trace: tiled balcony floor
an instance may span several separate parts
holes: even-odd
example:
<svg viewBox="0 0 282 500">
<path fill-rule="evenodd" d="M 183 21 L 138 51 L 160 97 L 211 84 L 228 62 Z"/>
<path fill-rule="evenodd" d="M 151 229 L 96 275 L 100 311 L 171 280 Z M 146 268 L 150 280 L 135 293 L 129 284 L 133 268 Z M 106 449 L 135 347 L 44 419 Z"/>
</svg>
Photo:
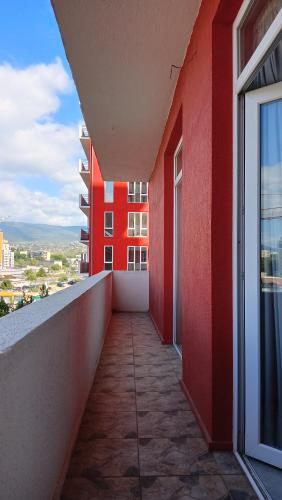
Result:
<svg viewBox="0 0 282 500">
<path fill-rule="evenodd" d="M 62 500 L 129 500 L 133 499 L 160 500 L 209 499 L 243 500 L 256 498 L 232 453 L 210 453 L 178 382 L 180 375 L 180 362 L 174 348 L 162 345 L 147 314 L 113 314 L 113 316 L 80 430 L 61 497 Z"/>
</svg>

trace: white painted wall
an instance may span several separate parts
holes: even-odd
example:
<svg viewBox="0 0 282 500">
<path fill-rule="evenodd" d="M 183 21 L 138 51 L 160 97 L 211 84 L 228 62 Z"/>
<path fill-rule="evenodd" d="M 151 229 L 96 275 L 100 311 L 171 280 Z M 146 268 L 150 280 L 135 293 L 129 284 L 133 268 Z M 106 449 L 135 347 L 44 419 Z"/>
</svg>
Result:
<svg viewBox="0 0 282 500">
<path fill-rule="evenodd" d="M 62 474 L 71 450 L 94 376 L 103 343 L 104 335 L 111 316 L 112 300 L 112 273 L 103 272 L 41 301 L 26 307 L 0 320 L 0 500 L 50 500 Z"/>
<path fill-rule="evenodd" d="M 149 309 L 149 272 L 145 271 L 140 272 L 136 271 L 113 271 L 113 300 L 112 302 L 114 311 L 139 312 L 147 312 Z"/>
</svg>

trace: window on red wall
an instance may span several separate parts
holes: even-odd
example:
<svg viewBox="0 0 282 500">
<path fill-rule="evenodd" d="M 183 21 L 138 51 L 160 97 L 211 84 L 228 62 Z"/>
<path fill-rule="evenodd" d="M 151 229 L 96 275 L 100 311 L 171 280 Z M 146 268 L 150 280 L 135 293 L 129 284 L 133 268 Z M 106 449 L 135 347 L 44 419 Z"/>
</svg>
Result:
<svg viewBox="0 0 282 500">
<path fill-rule="evenodd" d="M 105 181 L 104 184 L 104 202 L 107 203 L 112 203 L 114 200 L 114 182 L 112 181 Z"/>
<path fill-rule="evenodd" d="M 147 203 L 148 201 L 148 183 L 146 182 L 129 182 L 128 185 L 128 202 L 131 203 Z"/>
<path fill-rule="evenodd" d="M 113 212 L 105 212 L 104 215 L 104 237 L 113 237 L 113 231 L 114 233 L 113 224 Z"/>
<path fill-rule="evenodd" d="M 129 246 L 128 249 L 128 270 L 131 271 L 147 271 L 148 267 L 148 247 L 142 246 Z"/>
<path fill-rule="evenodd" d="M 104 249 L 104 269 L 107 270 L 112 270 L 113 268 L 113 246 L 105 246 Z"/>
<path fill-rule="evenodd" d="M 131 237 L 147 237 L 148 235 L 148 213 L 146 212 L 129 212 L 128 215 L 128 236 Z"/>
</svg>

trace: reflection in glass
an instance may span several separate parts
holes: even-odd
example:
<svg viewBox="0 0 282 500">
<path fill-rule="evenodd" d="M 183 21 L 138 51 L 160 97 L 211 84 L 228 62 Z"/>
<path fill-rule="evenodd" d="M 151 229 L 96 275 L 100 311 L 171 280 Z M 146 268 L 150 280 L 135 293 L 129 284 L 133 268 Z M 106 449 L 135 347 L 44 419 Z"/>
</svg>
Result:
<svg viewBox="0 0 282 500">
<path fill-rule="evenodd" d="M 260 113 L 261 155 L 261 307 L 261 329 L 260 333 L 261 379 L 260 399 L 261 405 L 261 442 L 270 446 L 282 449 L 282 99 L 261 105 Z"/>
<path fill-rule="evenodd" d="M 282 7 L 282 0 L 255 0 L 252 4 L 248 12 L 239 29 L 240 63 L 240 71 L 242 71 L 256 49 Z"/>
</svg>

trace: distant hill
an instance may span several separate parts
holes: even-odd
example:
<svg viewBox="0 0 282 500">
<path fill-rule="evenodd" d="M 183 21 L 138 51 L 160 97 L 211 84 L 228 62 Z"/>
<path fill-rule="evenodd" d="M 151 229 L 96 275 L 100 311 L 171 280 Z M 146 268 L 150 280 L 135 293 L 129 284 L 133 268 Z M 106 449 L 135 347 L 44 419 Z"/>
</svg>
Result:
<svg viewBox="0 0 282 500">
<path fill-rule="evenodd" d="M 81 240 L 80 239 L 80 232 L 81 226 L 59 226 L 43 224 L 32 224 L 30 223 L 5 221 L 0 223 L 0 228 L 4 233 L 4 238 L 8 240 L 12 244 L 28 242 L 51 243 L 69 243 Z"/>
</svg>

